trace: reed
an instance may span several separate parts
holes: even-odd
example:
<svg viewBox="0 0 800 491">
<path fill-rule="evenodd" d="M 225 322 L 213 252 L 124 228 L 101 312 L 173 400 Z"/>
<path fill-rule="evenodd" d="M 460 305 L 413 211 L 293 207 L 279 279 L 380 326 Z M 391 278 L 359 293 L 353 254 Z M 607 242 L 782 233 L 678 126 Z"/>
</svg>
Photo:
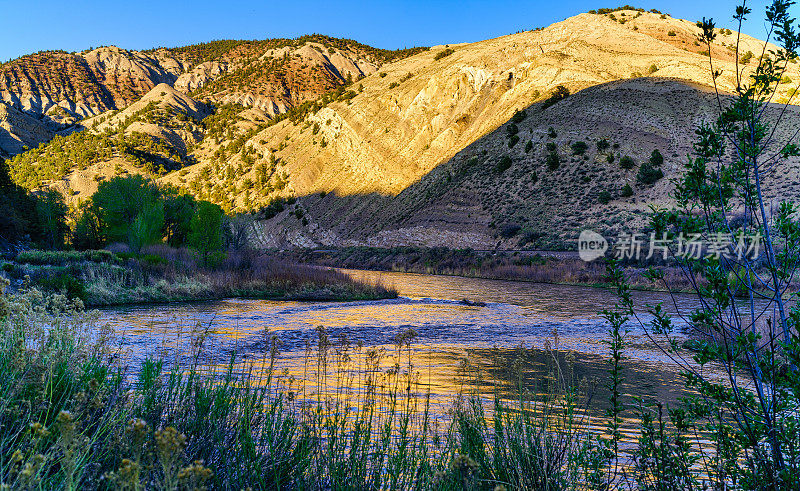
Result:
<svg viewBox="0 0 800 491">
<path fill-rule="evenodd" d="M 570 489 L 581 482 L 581 460 L 587 449 L 586 425 L 574 417 L 575 397 L 567 390 L 544 402 L 521 393 L 517 401 L 489 400 L 465 389 L 451 404 L 446 418 L 432 410 L 431 392 L 413 369 L 413 330 L 397 336 L 393 349 L 367 349 L 342 339 L 330 340 L 324 328 L 318 329 L 316 343 L 309 343 L 302 369 L 304 377 L 292 377 L 281 371 L 278 340 L 267 336 L 264 358 L 243 365 L 232 362 L 221 368 L 202 364 L 203 330 L 196 332 L 195 350 L 185 365 L 169 365 L 165 359 L 148 359 L 138 366 L 128 366 L 97 322 L 97 316 L 85 311 L 80 301 L 70 301 L 60 295 L 45 295 L 33 288 L 11 297 L 2 296 L 0 345 L 0 480 L 11 489 L 246 489 Z"/>
<path fill-rule="evenodd" d="M 3 271 L 22 285 L 26 276 L 40 288 L 53 292 L 63 292 L 70 298 L 79 297 L 88 305 L 97 306 L 134 303 L 148 303 L 218 299 L 233 297 L 242 297 L 284 300 L 370 300 L 397 297 L 397 292 L 380 284 L 360 281 L 330 268 L 305 265 L 251 251 L 229 251 L 214 264 L 203 264 L 191 250 L 163 245 L 144 247 L 139 254 L 122 253 L 116 254 L 106 251 L 65 252 L 31 251 L 19 255 L 15 262 L 3 263 Z"/>
</svg>

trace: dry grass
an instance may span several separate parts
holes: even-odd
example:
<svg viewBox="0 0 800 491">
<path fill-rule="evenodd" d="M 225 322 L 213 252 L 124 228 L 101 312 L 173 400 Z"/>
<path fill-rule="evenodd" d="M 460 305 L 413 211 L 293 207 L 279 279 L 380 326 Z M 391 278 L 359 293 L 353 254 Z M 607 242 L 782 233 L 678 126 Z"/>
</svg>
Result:
<svg viewBox="0 0 800 491">
<path fill-rule="evenodd" d="M 56 292 L 64 291 L 68 296 L 81 298 L 86 304 L 95 306 L 119 304 L 206 300 L 234 297 L 260 298 L 282 300 L 310 300 L 323 301 L 368 300 L 397 297 L 397 292 L 380 284 L 361 282 L 331 268 L 300 264 L 250 251 L 230 251 L 217 265 L 204 266 L 192 251 L 184 248 L 179 249 L 159 245 L 144 248 L 140 255 L 121 254 L 114 261 L 100 262 L 77 259 L 71 262 L 64 254 L 36 254 L 37 263 L 9 264 L 6 272 L 21 285 L 27 280 Z M 50 264 L 45 260 L 51 255 L 54 263 Z"/>
</svg>

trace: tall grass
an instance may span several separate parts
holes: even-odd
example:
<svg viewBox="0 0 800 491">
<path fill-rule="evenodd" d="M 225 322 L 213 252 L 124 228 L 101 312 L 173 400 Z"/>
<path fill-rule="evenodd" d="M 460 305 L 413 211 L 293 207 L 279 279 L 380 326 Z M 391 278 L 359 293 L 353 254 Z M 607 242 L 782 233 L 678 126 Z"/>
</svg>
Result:
<svg viewBox="0 0 800 491">
<path fill-rule="evenodd" d="M 22 279 L 27 275 L 34 283 L 47 290 L 67 293 L 70 298 L 77 296 L 89 305 L 95 306 L 132 303 L 144 303 L 246 297 L 292 300 L 365 300 L 397 297 L 397 292 L 380 284 L 362 282 L 329 268 L 299 264 L 251 251 L 229 251 L 218 264 L 211 265 L 203 264 L 194 253 L 184 248 L 180 249 L 159 245 L 143 248 L 139 255 L 123 254 L 116 255 L 107 251 L 31 251 L 19 254 L 15 263 L 4 263 L 3 271 L 13 278 Z"/>
<path fill-rule="evenodd" d="M 342 339 L 332 341 L 324 329 L 318 329 L 316 343 L 309 343 L 303 365 L 303 376 L 295 378 L 282 373 L 277 338 L 267 338 L 264 357 L 245 366 L 232 362 L 218 369 L 202 363 L 203 333 L 199 331 L 190 362 L 184 367 L 153 358 L 131 368 L 80 302 L 30 289 L 0 302 L 0 480 L 11 489 L 73 489 L 77 488 L 158 489 L 570 489 L 580 484 L 591 441 L 582 420 L 575 417 L 576 395 L 564 385 L 544 400 L 520 392 L 517 401 L 487 401 L 466 390 L 453 402 L 446 418 L 432 409 L 431 392 L 413 368 L 412 344 L 416 333 L 408 331 L 396 337 L 393 350 L 367 349 Z"/>
<path fill-rule="evenodd" d="M 538 283 L 608 286 L 605 261 L 586 262 L 579 259 L 575 252 L 555 252 L 559 257 L 510 251 L 479 251 L 464 249 L 398 247 L 394 248 L 351 247 L 328 251 L 303 250 L 283 252 L 282 256 L 290 260 L 333 267 L 459 276 L 493 279 L 523 281 Z M 639 289 L 653 289 L 658 286 L 646 275 L 649 264 L 638 265 L 625 268 L 626 279 L 633 287 Z M 665 267 L 664 271 L 674 290 L 690 290 L 692 285 L 678 268 Z"/>
</svg>

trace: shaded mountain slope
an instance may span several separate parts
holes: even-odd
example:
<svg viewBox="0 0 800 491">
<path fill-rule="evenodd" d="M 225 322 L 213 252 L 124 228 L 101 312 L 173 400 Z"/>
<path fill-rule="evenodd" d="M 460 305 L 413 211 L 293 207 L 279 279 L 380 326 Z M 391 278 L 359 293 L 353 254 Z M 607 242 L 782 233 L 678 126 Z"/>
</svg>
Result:
<svg viewBox="0 0 800 491">
<path fill-rule="evenodd" d="M 264 245 L 283 247 L 290 245 L 312 246 L 341 245 L 399 246 L 418 245 L 484 249 L 498 247 L 564 248 L 573 245 L 581 229 L 590 228 L 609 236 L 646 227 L 649 205 L 668 204 L 673 185 L 670 180 L 681 173 L 698 125 L 714 116 L 718 99 L 708 87 L 676 79 L 642 78 L 608 83 L 585 89 L 549 107 L 536 103 L 512 121 L 481 138 L 393 197 L 376 193 L 344 196 L 333 193 L 303 197 L 291 209 L 263 223 L 259 239 Z M 800 198 L 800 165 L 796 159 L 772 173 L 764 184 L 767 195 Z M 641 181 L 640 170 L 655 149 L 664 157 L 658 168 L 665 175 L 653 183 Z M 800 108 L 790 107 L 777 137 L 788 138 L 800 129 Z M 629 156 L 634 167 L 625 170 L 620 161 Z M 557 164 L 551 165 L 547 155 L 558 154 Z M 602 192 L 607 191 L 611 200 L 603 203 Z M 771 110 L 775 116 L 782 109 L 778 105 Z"/>
</svg>

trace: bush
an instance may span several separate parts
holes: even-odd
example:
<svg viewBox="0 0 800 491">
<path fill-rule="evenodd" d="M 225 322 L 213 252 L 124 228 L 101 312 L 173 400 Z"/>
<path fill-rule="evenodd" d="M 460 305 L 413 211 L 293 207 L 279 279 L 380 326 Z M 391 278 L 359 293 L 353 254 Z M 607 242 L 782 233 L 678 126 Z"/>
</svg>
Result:
<svg viewBox="0 0 800 491">
<path fill-rule="evenodd" d="M 517 124 L 521 123 L 526 117 L 527 115 L 525 110 L 516 110 L 514 114 L 511 119 L 511 122 Z"/>
<path fill-rule="evenodd" d="M 85 261 L 101 263 L 116 263 L 120 262 L 119 257 L 110 251 L 102 250 L 72 251 L 48 251 L 30 250 L 19 253 L 14 260 L 21 264 L 61 266 L 70 263 Z"/>
<path fill-rule="evenodd" d="M 526 142 L 525 149 L 524 149 L 526 153 L 528 153 L 532 150 L 533 146 L 533 142 L 529 140 L 529 141 Z"/>
<path fill-rule="evenodd" d="M 554 128 L 549 126 L 547 136 L 550 138 L 556 138 L 557 136 L 557 134 Z"/>
<path fill-rule="evenodd" d="M 663 160 L 663 156 L 658 149 L 654 149 L 651 154 L 649 161 L 650 164 L 655 167 L 659 167 L 663 164 L 664 158 Z"/>
<path fill-rule="evenodd" d="M 56 293 L 63 293 L 70 299 L 79 299 L 83 301 L 87 300 L 87 291 L 84 283 L 67 272 L 61 272 L 55 275 L 41 278 L 38 282 L 41 287 L 48 291 Z"/>
<path fill-rule="evenodd" d="M 566 98 L 570 95 L 570 91 L 566 87 L 562 85 L 558 85 L 548 98 L 543 102 L 543 110 L 553 105 Z"/>
<path fill-rule="evenodd" d="M 637 181 L 645 185 L 653 185 L 659 180 L 664 177 L 662 170 L 654 166 L 649 161 L 642 164 L 637 175 Z"/>
<path fill-rule="evenodd" d="M 588 149 L 588 145 L 585 142 L 581 141 L 577 141 L 571 145 L 571 150 L 572 148 L 573 155 L 583 155 L 586 151 Z"/>
<path fill-rule="evenodd" d="M 671 30 L 666 34 L 671 37 L 675 37 L 677 35 L 675 31 Z"/>
<path fill-rule="evenodd" d="M 521 226 L 515 223 L 508 223 L 502 225 L 499 232 L 500 236 L 504 238 L 510 238 L 514 236 L 521 230 Z"/>
<path fill-rule="evenodd" d="M 635 167 L 635 162 L 631 157 L 626 155 L 627 156 L 623 156 L 620 160 L 620 166 L 624 169 L 629 170 Z"/>
<path fill-rule="evenodd" d="M 513 148 L 519 141 L 520 139 L 518 135 L 513 135 L 509 138 L 508 142 L 508 146 L 509 148 Z"/>
<path fill-rule="evenodd" d="M 560 165 L 560 157 L 557 151 L 552 151 L 548 153 L 545 159 L 545 162 L 549 170 L 553 171 L 558 169 Z"/>
<path fill-rule="evenodd" d="M 517 125 L 513 123 L 511 123 L 506 126 L 506 131 L 507 135 L 516 135 L 519 131 L 519 129 Z"/>
<path fill-rule="evenodd" d="M 626 183 L 622 188 L 620 192 L 620 196 L 623 197 L 630 197 L 634 195 L 633 190 L 629 183 Z"/>
<path fill-rule="evenodd" d="M 597 140 L 596 145 L 598 152 L 603 152 L 609 149 L 610 145 L 610 144 L 607 139 L 599 139 L 601 140 Z"/>
<path fill-rule="evenodd" d="M 503 156 L 498 162 L 495 167 L 495 171 L 498 173 L 502 173 L 511 167 L 512 163 L 513 163 L 512 159 L 508 156 Z"/>
<path fill-rule="evenodd" d="M 454 50 L 451 48 L 447 48 L 437 53 L 434 57 L 434 61 L 437 61 L 454 53 Z"/>
<path fill-rule="evenodd" d="M 598 195 L 598 201 L 602 204 L 607 204 L 613 199 L 611 194 L 609 191 L 605 190 Z"/>
</svg>

